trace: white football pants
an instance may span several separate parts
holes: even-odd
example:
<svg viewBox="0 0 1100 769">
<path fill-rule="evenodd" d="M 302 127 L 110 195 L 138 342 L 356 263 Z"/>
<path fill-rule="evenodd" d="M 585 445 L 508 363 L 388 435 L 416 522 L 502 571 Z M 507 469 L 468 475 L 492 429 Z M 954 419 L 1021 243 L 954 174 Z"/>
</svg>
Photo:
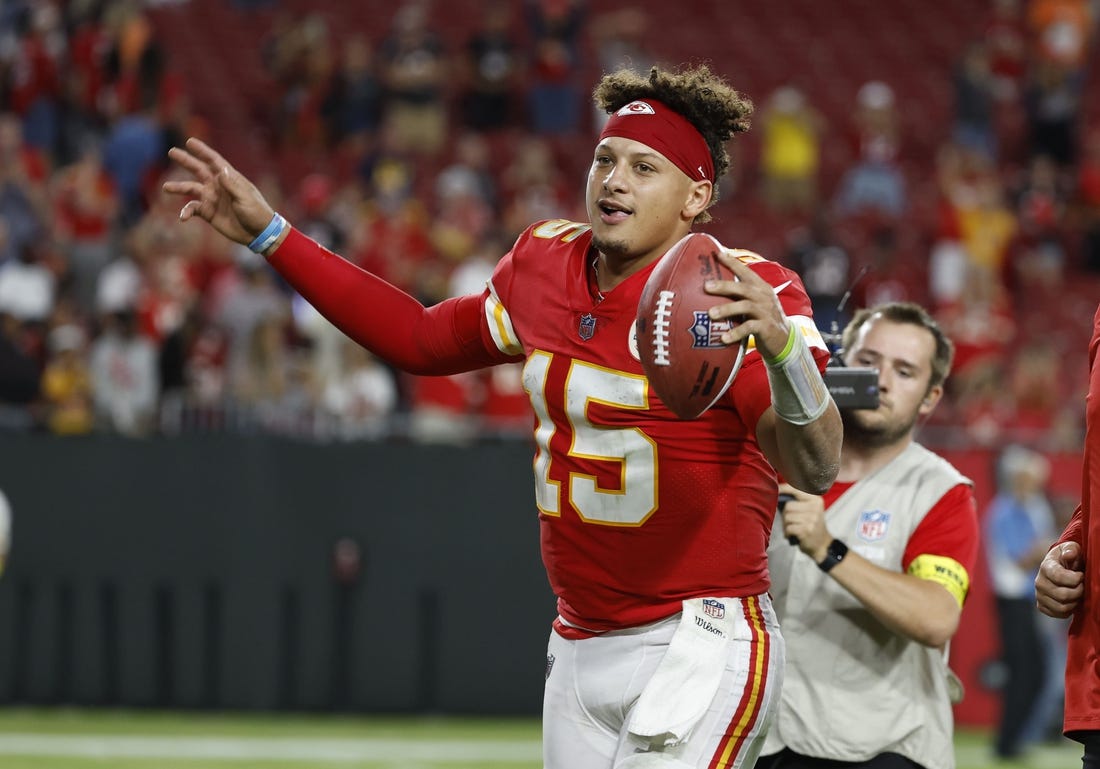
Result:
<svg viewBox="0 0 1100 769">
<path fill-rule="evenodd" d="M 629 733 L 632 710 L 662 658 L 680 622 L 680 614 L 650 624 L 580 640 L 567 640 L 552 630 L 549 639 L 543 713 L 544 769 L 742 769 L 752 768 L 779 700 L 784 662 L 784 644 L 769 596 L 721 599 L 735 614 L 735 630 L 724 669 L 715 671 L 721 678 L 716 694 L 685 742 L 669 747 L 659 746 Z"/>
</svg>

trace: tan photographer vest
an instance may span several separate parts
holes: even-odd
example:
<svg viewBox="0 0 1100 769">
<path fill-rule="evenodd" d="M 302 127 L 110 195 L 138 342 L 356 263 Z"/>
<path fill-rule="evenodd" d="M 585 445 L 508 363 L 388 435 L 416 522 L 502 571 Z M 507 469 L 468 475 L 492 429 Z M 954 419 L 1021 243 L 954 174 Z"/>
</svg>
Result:
<svg viewBox="0 0 1100 769">
<path fill-rule="evenodd" d="M 845 761 L 862 761 L 884 752 L 898 753 L 929 769 L 954 769 L 953 726 L 945 654 L 894 633 L 872 616 L 858 600 L 785 539 L 778 515 L 768 551 L 773 598 L 788 652 L 780 704 L 763 752 L 766 756 L 787 747 L 800 754 Z M 914 442 L 892 462 L 850 487 L 826 512 L 826 524 L 832 535 L 844 541 L 850 549 L 883 568 L 899 572 L 909 538 L 927 513 L 953 486 L 971 482 L 943 459 Z"/>
</svg>

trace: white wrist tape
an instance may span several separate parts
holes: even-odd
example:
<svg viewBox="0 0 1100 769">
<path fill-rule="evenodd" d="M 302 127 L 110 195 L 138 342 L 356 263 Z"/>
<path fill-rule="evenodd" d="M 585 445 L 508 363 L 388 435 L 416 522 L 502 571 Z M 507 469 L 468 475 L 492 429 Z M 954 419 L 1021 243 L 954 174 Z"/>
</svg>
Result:
<svg viewBox="0 0 1100 769">
<path fill-rule="evenodd" d="M 814 421 L 824 413 L 830 401 L 830 396 L 812 353 L 801 332 L 792 324 L 787 346 L 775 360 L 765 360 L 771 391 L 772 404 L 777 415 L 785 421 L 797 425 L 804 425 Z"/>
</svg>

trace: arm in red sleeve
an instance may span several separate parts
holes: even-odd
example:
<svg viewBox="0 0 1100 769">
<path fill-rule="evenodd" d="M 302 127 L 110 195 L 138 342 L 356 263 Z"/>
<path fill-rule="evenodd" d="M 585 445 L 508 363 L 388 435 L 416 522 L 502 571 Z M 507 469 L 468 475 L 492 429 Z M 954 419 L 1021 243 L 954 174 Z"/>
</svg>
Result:
<svg viewBox="0 0 1100 769">
<path fill-rule="evenodd" d="M 267 258 L 269 263 L 319 312 L 354 341 L 398 368 L 416 375 L 446 375 L 522 359 L 499 352 L 483 328 L 484 296 L 468 296 L 450 299 L 428 308 L 406 293 L 330 251 L 295 229 Z"/>
</svg>

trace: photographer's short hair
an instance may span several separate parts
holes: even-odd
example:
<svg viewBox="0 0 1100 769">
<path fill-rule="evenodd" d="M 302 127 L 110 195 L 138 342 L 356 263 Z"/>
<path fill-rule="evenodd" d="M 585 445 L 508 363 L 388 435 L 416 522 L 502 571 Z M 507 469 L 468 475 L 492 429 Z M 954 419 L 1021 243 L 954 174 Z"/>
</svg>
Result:
<svg viewBox="0 0 1100 769">
<path fill-rule="evenodd" d="M 944 383 L 950 371 L 954 354 L 954 344 L 945 334 L 937 322 L 924 307 L 912 302 L 887 302 L 868 308 L 858 310 L 843 331 L 841 341 L 844 352 L 851 349 L 860 330 L 868 321 L 877 316 L 894 323 L 913 325 L 925 329 L 933 336 L 935 343 L 935 351 L 931 364 L 932 371 L 928 388 L 935 387 Z"/>
</svg>

